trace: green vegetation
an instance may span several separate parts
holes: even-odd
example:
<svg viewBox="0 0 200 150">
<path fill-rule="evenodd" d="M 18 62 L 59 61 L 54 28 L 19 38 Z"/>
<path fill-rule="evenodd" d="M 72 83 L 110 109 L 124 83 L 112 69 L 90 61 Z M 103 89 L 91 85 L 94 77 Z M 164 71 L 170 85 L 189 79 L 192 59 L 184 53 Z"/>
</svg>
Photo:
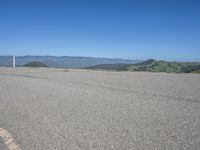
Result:
<svg viewBox="0 0 200 150">
<path fill-rule="evenodd" d="M 151 60 L 153 59 L 149 60 L 148 60 L 141 63 L 139 63 L 135 65 L 130 65 L 128 68 L 128 70 L 133 71 L 141 71 L 158 72 L 165 72 L 169 73 L 174 72 L 178 73 L 182 72 L 182 67 L 184 67 L 180 64 L 175 62 L 170 62 Z"/>
<path fill-rule="evenodd" d="M 149 59 L 140 63 L 134 64 L 110 64 L 98 65 L 87 68 L 90 69 L 95 69 L 108 70 L 125 71 L 142 71 L 155 72 L 159 72 L 176 73 L 200 73 L 200 63 L 198 62 L 171 62 L 161 61 L 157 61 L 153 59 Z"/>
<path fill-rule="evenodd" d="M 45 64 L 37 61 L 32 61 L 34 62 L 30 62 L 22 66 L 25 67 L 49 67 Z"/>
<path fill-rule="evenodd" d="M 127 69 L 129 66 L 129 64 L 99 64 L 101 65 L 97 65 L 85 68 L 86 69 L 101 70 L 109 70 L 124 71 L 128 71 L 128 69 Z"/>
</svg>

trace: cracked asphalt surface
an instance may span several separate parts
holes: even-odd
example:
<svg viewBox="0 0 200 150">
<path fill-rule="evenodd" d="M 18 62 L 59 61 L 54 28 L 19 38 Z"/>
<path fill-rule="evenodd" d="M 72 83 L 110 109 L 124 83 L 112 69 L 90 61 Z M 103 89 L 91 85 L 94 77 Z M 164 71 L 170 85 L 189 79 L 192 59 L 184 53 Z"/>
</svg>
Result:
<svg viewBox="0 0 200 150">
<path fill-rule="evenodd" d="M 0 127 L 6 129 L 13 137 L 22 150 L 89 150 L 159 150 L 163 149 L 168 150 L 196 150 L 200 149 L 200 74 L 178 74 L 156 73 L 132 72 L 117 72 L 78 70 L 72 69 L 68 72 L 63 69 L 59 69 L 41 68 L 37 69 L 25 68 L 0 68 Z M 0 149 L 5 147 L 0 140 Z"/>
</svg>

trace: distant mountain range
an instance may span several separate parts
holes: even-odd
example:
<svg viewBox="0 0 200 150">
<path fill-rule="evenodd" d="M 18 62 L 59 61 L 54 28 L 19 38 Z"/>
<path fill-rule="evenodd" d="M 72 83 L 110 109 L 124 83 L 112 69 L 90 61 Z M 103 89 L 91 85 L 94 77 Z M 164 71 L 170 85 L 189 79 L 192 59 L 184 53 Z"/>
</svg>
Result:
<svg viewBox="0 0 200 150">
<path fill-rule="evenodd" d="M 101 64 L 134 64 L 142 61 L 134 60 L 119 59 L 113 58 L 103 58 L 85 57 L 81 57 L 63 56 L 59 57 L 53 56 L 18 56 L 20 57 L 16 57 L 16 66 L 22 66 L 30 62 L 37 61 L 45 64 L 49 67 L 55 67 L 74 68 L 81 68 L 88 67 Z M 0 56 L 0 66 L 12 66 L 12 56 Z"/>
<path fill-rule="evenodd" d="M 150 59 L 148 60 L 134 64 L 102 64 L 89 67 L 85 68 L 87 69 L 102 70 L 107 70 L 124 71 L 143 71 L 154 72 L 158 72 L 177 73 L 200 73 L 200 62 L 173 62 L 161 61 L 157 61 L 153 59 Z"/>
</svg>

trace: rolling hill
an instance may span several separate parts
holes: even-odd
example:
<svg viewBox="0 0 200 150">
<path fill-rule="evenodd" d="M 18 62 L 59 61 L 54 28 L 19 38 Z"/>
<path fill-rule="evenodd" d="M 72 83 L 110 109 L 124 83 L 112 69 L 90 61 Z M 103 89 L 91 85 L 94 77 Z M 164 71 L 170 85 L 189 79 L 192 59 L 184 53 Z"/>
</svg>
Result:
<svg viewBox="0 0 200 150">
<path fill-rule="evenodd" d="M 150 59 L 139 63 L 133 64 L 106 64 L 96 65 L 91 67 L 87 67 L 86 69 L 105 70 L 125 71 L 142 71 L 155 72 L 159 72 L 176 73 L 191 73 L 191 72 L 195 73 L 199 73 L 200 71 L 200 62 L 173 62 L 161 61 L 163 60 L 158 61 L 153 59 Z"/>
<path fill-rule="evenodd" d="M 25 67 L 49 67 L 45 64 L 37 61 L 32 61 L 34 62 L 30 62 L 22 66 Z"/>
</svg>

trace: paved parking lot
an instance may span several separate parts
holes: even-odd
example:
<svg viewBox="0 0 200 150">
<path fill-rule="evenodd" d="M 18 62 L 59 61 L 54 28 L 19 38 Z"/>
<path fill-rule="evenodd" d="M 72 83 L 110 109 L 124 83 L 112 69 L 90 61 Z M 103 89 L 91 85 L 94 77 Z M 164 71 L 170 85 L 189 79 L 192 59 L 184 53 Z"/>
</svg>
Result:
<svg viewBox="0 0 200 150">
<path fill-rule="evenodd" d="M 11 134 L 16 144 L 23 150 L 67 150 L 91 150 L 95 149 L 102 150 L 118 150 L 158 150 L 162 149 L 171 150 L 197 150 L 200 146 L 200 75 L 196 74 L 178 74 L 156 73 L 132 72 L 113 72 L 99 71 L 54 69 L 8 68 L 0 68 L 0 128 L 3 128 Z M 0 138 L 0 150 L 6 147 Z"/>
</svg>

